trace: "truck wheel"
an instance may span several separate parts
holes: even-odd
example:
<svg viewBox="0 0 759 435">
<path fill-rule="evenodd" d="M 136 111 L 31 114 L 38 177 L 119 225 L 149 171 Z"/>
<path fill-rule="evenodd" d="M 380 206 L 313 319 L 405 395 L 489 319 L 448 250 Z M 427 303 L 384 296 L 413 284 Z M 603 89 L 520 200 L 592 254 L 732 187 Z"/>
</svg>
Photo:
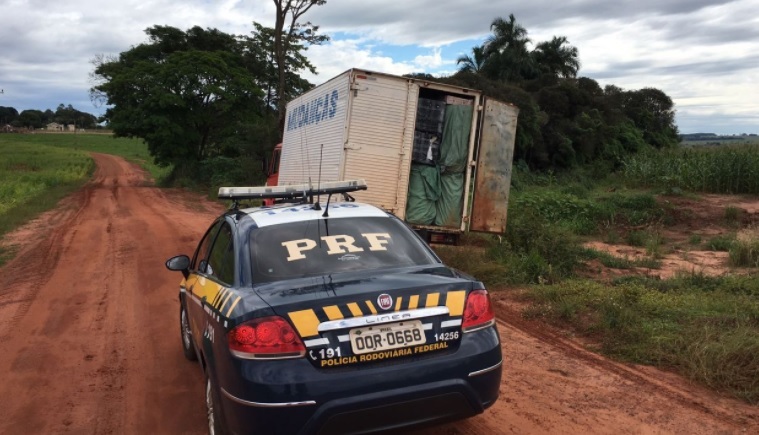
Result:
<svg viewBox="0 0 759 435">
<path fill-rule="evenodd" d="M 187 312 L 184 300 L 180 301 L 180 330 L 183 353 L 186 359 L 192 361 L 197 360 L 197 354 L 192 339 L 191 331 Z"/>
<path fill-rule="evenodd" d="M 220 412 L 220 402 L 218 398 L 219 397 L 215 386 L 209 377 L 207 377 L 206 386 L 206 402 L 208 426 L 209 430 L 209 435 L 222 435 L 226 434 Z"/>
</svg>

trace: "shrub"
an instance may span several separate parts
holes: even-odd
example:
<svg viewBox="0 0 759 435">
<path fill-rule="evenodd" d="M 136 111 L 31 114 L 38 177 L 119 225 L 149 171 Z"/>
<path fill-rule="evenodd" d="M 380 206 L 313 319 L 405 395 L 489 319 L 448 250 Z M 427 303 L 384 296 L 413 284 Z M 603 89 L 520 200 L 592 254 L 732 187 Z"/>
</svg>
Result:
<svg viewBox="0 0 759 435">
<path fill-rule="evenodd" d="M 554 224 L 532 208 L 524 208 L 518 213 L 511 213 L 507 227 L 504 244 L 493 244 L 490 249 L 491 256 L 509 269 L 512 283 L 537 283 L 556 282 L 561 279 L 572 275 L 575 268 L 579 263 L 580 244 L 573 234 L 565 228 Z"/>
<path fill-rule="evenodd" d="M 735 234 L 729 234 L 727 235 L 722 235 L 716 236 L 710 239 L 707 244 L 710 250 L 715 251 L 721 251 L 728 252 L 732 245 L 735 240 Z"/>
<path fill-rule="evenodd" d="M 738 232 L 735 239 L 729 247 L 728 251 L 731 265 L 739 267 L 759 267 L 759 229 L 747 229 Z"/>
</svg>

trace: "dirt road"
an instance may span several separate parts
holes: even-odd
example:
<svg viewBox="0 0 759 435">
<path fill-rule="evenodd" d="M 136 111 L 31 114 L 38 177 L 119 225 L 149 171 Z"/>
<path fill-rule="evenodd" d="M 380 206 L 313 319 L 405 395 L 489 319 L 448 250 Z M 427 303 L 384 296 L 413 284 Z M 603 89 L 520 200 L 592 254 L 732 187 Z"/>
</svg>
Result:
<svg viewBox="0 0 759 435">
<path fill-rule="evenodd" d="M 50 212 L 5 239 L 23 246 L 17 258 L 0 269 L 0 433 L 96 433 L 205 433 L 202 377 L 196 365 L 183 359 L 179 344 L 177 291 L 178 275 L 165 271 L 163 261 L 176 253 L 190 253 L 211 219 L 221 211 L 221 206 L 172 190 L 162 190 L 150 187 L 139 169 L 114 156 L 94 155 L 99 167 L 92 182 Z M 759 433 L 759 409 L 712 394 L 675 376 L 650 369 L 617 364 L 594 355 L 560 334 L 522 320 L 517 310 L 504 301 L 499 304 L 499 328 L 503 341 L 505 361 L 500 401 L 484 414 L 470 420 L 416 433 L 423 434 L 566 433 Z"/>
</svg>

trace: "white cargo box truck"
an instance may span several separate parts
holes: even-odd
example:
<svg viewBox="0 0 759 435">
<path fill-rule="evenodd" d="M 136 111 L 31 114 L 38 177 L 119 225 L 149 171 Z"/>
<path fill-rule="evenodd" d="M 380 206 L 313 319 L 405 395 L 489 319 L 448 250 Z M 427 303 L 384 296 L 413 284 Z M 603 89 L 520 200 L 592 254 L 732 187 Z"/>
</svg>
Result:
<svg viewBox="0 0 759 435">
<path fill-rule="evenodd" d="M 505 229 L 518 108 L 512 105 L 485 98 L 480 91 L 429 81 L 355 69 L 351 69 L 301 95 L 288 104 L 278 174 L 278 185 L 325 182 L 354 179 L 366 179 L 368 190 L 353 194 L 357 200 L 378 206 L 405 220 L 431 241 L 452 243 L 464 230 L 503 233 Z"/>
</svg>

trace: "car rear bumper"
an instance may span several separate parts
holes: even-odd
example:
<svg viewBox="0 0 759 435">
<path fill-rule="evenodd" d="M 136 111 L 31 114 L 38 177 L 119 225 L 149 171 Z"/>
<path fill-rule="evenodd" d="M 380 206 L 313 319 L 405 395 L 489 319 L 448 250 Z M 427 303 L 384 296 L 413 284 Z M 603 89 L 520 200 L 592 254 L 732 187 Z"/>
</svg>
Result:
<svg viewBox="0 0 759 435">
<path fill-rule="evenodd" d="M 480 413 L 495 402 L 499 393 L 502 357 L 497 331 L 493 328 L 466 335 L 456 352 L 448 355 L 404 363 L 379 364 L 370 368 L 349 367 L 344 369 L 316 370 L 306 359 L 262 362 L 245 362 L 242 367 L 243 379 L 222 388 L 222 408 L 228 422 L 230 432 L 238 434 L 253 433 L 311 434 L 316 433 L 365 433 L 437 423 L 469 417 Z"/>
</svg>

